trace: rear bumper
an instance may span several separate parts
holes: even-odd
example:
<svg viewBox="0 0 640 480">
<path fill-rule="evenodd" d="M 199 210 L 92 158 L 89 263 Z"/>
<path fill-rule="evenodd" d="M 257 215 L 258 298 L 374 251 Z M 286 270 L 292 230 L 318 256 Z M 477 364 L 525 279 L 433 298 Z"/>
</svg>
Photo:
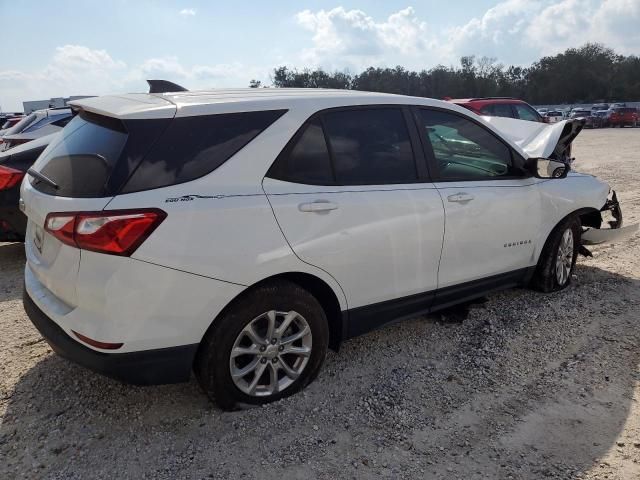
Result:
<svg viewBox="0 0 640 480">
<path fill-rule="evenodd" d="M 90 349 L 72 338 L 40 309 L 32 300 L 25 288 L 23 295 L 23 302 L 26 313 L 34 325 L 57 354 L 86 368 L 127 383 L 138 385 L 148 385 L 174 383 L 189 381 L 193 360 L 198 347 L 198 344 L 125 353 L 104 353 Z"/>
</svg>

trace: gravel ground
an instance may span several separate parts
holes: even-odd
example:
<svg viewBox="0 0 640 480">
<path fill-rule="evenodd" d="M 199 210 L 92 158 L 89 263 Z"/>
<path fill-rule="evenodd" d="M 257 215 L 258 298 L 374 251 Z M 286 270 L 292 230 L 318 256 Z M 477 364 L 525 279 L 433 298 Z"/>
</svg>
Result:
<svg viewBox="0 0 640 480">
<path fill-rule="evenodd" d="M 391 478 L 502 479 L 640 479 L 640 357 L 638 319 L 640 300 L 640 240 L 637 236 L 619 245 L 593 248 L 594 258 L 580 259 L 571 288 L 548 296 L 520 289 L 497 294 L 463 312 L 417 318 L 347 342 L 338 354 L 330 353 L 320 377 L 305 392 L 268 406 L 232 413 L 221 412 L 205 398 L 194 381 L 179 385 L 141 388 L 123 385 L 77 367 L 55 356 L 29 322 L 21 305 L 23 250 L 20 244 L 0 244 L 0 478 L 74 479 L 109 478 L 315 478 L 322 479 L 387 477 Z M 640 173 L 636 162 L 640 144 L 640 128 L 585 131 L 575 143 L 576 168 L 603 177 L 617 189 L 628 223 L 640 220 Z"/>
</svg>

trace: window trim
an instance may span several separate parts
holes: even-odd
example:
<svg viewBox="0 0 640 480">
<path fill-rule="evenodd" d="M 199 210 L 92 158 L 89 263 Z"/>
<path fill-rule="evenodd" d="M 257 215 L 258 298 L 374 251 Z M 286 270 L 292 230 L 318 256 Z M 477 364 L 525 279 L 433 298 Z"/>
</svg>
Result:
<svg viewBox="0 0 640 480">
<path fill-rule="evenodd" d="M 423 148 L 433 182 L 437 183 L 489 181 L 504 180 L 526 179 L 532 176 L 524 167 L 525 160 L 513 148 L 494 132 L 478 121 L 461 113 L 447 108 L 415 105 L 412 108 L 415 125 L 420 133 L 420 113 L 422 110 L 443 112 L 460 117 L 475 124 L 490 134 L 508 149 L 513 167 L 518 169 L 523 173 L 520 175 L 514 175 L 490 177 L 483 177 L 471 179 L 462 177 L 454 178 L 443 178 L 439 176 L 434 150 L 428 136 L 420 135 L 419 138 L 423 144 Z"/>
<path fill-rule="evenodd" d="M 411 111 L 412 106 L 408 104 L 363 104 L 332 107 L 316 111 L 303 122 L 277 156 L 265 174 L 265 178 L 273 179 L 302 185 L 331 186 L 345 187 L 352 186 L 399 185 L 411 185 L 425 183 L 432 183 L 430 172 L 423 146 L 420 140 L 420 136 Z M 326 130 L 324 116 L 329 113 L 344 111 L 373 110 L 387 109 L 400 110 L 409 136 L 416 175 L 416 179 L 410 182 L 394 183 L 342 183 L 337 181 L 335 174 L 335 159 L 333 150 Z M 294 182 L 286 177 L 283 172 L 279 172 L 274 166 L 280 162 L 282 157 L 289 155 L 309 125 L 317 119 L 323 130 L 326 146 L 329 153 L 329 161 L 334 183 L 330 184 L 322 183 L 302 183 L 298 181 Z"/>
</svg>

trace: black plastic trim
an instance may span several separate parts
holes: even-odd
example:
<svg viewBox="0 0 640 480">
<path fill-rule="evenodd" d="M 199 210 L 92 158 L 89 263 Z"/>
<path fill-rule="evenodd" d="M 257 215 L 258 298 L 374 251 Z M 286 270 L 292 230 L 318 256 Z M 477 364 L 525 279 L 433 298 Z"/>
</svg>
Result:
<svg viewBox="0 0 640 480">
<path fill-rule="evenodd" d="M 343 338 L 348 339 L 368 332 L 397 321 L 440 310 L 481 297 L 495 291 L 527 284 L 537 267 L 533 266 L 505 273 L 444 288 L 355 308 L 343 312 Z"/>
<path fill-rule="evenodd" d="M 23 294 L 23 303 L 25 311 L 34 325 L 57 354 L 64 358 L 103 375 L 131 384 L 140 385 L 152 385 L 185 382 L 190 378 L 193 361 L 199 344 L 186 345 L 174 347 L 125 353 L 104 353 L 93 350 L 83 345 L 71 337 L 39 308 L 30 297 L 25 288 Z"/>
</svg>

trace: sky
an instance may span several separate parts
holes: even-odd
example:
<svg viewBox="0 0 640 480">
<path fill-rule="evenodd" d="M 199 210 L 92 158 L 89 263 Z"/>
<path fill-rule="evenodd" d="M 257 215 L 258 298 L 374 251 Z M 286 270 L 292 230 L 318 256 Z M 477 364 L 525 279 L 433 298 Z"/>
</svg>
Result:
<svg viewBox="0 0 640 480">
<path fill-rule="evenodd" d="M 338 0 L 334 2 L 309 0 L 245 1 L 79 0 L 0 0 L 0 26 L 4 39 L 0 64 L 0 109 L 7 111 L 22 110 L 22 101 L 74 95 L 94 95 L 147 91 L 146 78 L 164 78 L 191 89 L 247 86 L 252 78 L 268 86 L 274 66 L 321 68 L 356 73 L 369 66 L 402 66 L 418 70 L 431 68 L 439 64 L 456 65 L 462 55 L 489 56 L 504 64 L 528 65 L 539 58 L 590 42 L 600 42 L 622 54 L 640 55 L 640 0 L 396 0 L 374 1 Z"/>
</svg>

